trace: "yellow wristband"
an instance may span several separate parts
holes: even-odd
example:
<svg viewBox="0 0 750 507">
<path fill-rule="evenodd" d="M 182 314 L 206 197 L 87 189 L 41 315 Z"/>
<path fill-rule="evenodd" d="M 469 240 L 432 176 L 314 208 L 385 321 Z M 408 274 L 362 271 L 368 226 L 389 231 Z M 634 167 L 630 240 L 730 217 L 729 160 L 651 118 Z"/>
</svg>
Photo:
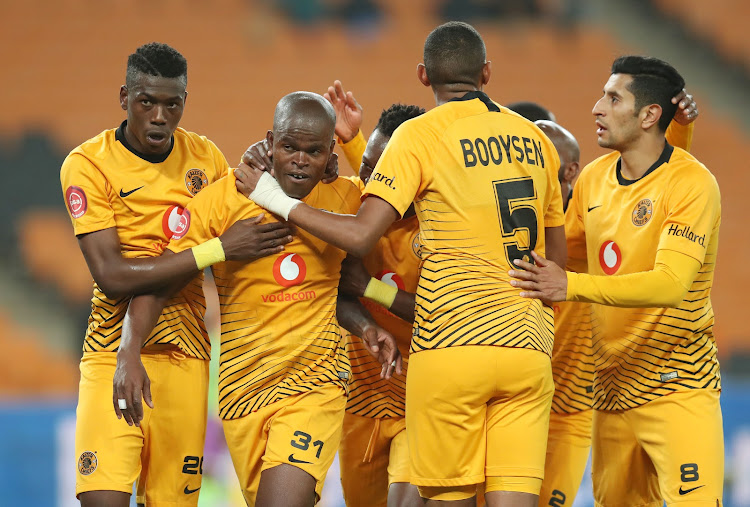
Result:
<svg viewBox="0 0 750 507">
<path fill-rule="evenodd" d="M 198 269 L 202 271 L 203 269 L 216 263 L 225 261 L 225 253 L 221 242 L 219 238 L 214 238 L 192 248 L 192 250 Z"/>
<path fill-rule="evenodd" d="M 373 301 L 389 309 L 392 305 L 398 292 L 398 288 L 381 281 L 375 278 L 371 278 L 367 285 L 363 295 L 364 297 Z"/>
</svg>

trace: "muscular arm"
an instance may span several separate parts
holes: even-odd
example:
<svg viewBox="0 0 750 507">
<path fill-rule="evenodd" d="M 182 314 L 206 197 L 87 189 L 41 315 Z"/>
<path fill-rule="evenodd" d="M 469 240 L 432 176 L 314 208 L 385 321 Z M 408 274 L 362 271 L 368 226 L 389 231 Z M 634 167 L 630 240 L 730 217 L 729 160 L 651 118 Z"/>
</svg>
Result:
<svg viewBox="0 0 750 507">
<path fill-rule="evenodd" d="M 339 324 L 352 334 L 359 337 L 363 336 L 368 327 L 377 325 L 369 312 L 356 297 L 341 293 L 339 293 L 337 301 L 337 317 Z"/>
<path fill-rule="evenodd" d="M 564 226 L 560 226 L 556 227 L 545 227 L 545 237 L 546 253 L 547 259 L 554 262 L 559 266 L 564 269 L 567 261 L 567 248 L 565 230 Z"/>
</svg>

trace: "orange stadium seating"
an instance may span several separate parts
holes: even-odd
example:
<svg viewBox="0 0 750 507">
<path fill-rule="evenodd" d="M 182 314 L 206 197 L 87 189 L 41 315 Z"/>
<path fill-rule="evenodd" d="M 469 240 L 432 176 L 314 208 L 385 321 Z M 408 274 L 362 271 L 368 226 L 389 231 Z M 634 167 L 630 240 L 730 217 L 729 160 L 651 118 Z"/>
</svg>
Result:
<svg viewBox="0 0 750 507">
<path fill-rule="evenodd" d="M 439 21 L 426 13 L 434 2 L 387 0 L 379 2 L 386 14 L 381 25 L 361 38 L 342 25 L 327 23 L 307 29 L 291 25 L 264 3 L 233 0 L 206 2 L 171 0 L 148 4 L 148 17 L 137 6 L 146 1 L 103 3 L 75 0 L 47 3 L 17 2 L 1 22 L 0 40 L 7 49 L 3 61 L 5 92 L 0 95 L 0 137 L 13 138 L 31 126 L 43 128 L 69 149 L 104 129 L 114 127 L 124 118 L 116 96 L 124 78 L 126 57 L 140 44 L 156 39 L 174 45 L 189 59 L 189 97 L 182 125 L 210 137 L 233 164 L 250 143 L 261 138 L 271 125 L 274 104 L 283 94 L 301 89 L 323 92 L 334 79 L 341 79 L 365 108 L 365 131 L 369 133 L 382 109 L 397 101 L 432 107 L 432 95 L 414 79 L 425 36 Z M 494 75 L 486 91 L 497 101 L 535 100 L 553 110 L 559 121 L 579 138 L 584 163 L 604 153 L 596 143 L 591 110 L 607 78 L 612 59 L 628 50 L 601 27 L 587 26 L 569 33 L 536 24 L 491 22 L 477 25 L 486 41 Z M 737 346 L 749 350 L 742 301 L 736 288 L 750 285 L 750 267 L 743 259 L 750 246 L 742 209 L 750 183 L 749 172 L 738 167 L 738 161 L 750 160 L 750 147 L 739 125 L 712 112 L 702 90 L 691 90 L 699 99 L 702 113 L 696 129 L 694 153 L 716 174 L 723 192 L 723 232 L 714 295 L 718 341 L 722 357 Z M 27 251 L 34 270 L 54 278 L 77 294 L 91 279 L 81 273 L 69 277 L 54 274 L 56 259 L 39 255 L 33 246 Z M 704 16 L 721 16 L 700 0 L 683 1 L 659 0 L 665 8 L 688 3 Z M 23 243 L 36 241 L 31 234 L 51 234 L 52 220 L 26 217 L 34 224 Z M 749 12 L 750 4 L 736 0 L 736 14 L 727 21 L 728 33 Z M 23 32 L 28 23 L 14 22 L 15 18 L 33 19 L 36 26 L 55 26 L 54 30 L 39 29 L 32 38 Z M 55 179 L 59 167 L 48 167 L 44 174 Z M 66 262 L 73 263 L 73 254 L 65 253 Z M 12 43 L 23 38 L 23 46 Z"/>
</svg>

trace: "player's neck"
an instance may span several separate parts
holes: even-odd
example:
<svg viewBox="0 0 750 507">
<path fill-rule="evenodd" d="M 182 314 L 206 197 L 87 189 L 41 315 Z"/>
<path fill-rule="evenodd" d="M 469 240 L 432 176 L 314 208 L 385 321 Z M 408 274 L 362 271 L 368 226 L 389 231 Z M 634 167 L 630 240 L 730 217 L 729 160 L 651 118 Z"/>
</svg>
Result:
<svg viewBox="0 0 750 507">
<path fill-rule="evenodd" d="M 482 87 L 463 83 L 456 83 L 454 84 L 449 84 L 433 87 L 433 89 L 436 105 L 439 106 L 454 99 L 462 97 L 467 93 L 474 91 L 482 91 Z"/>
<path fill-rule="evenodd" d="M 621 172 L 623 177 L 629 180 L 639 180 L 659 158 L 664 150 L 666 140 L 663 134 L 658 136 L 643 136 L 632 146 L 620 151 L 621 157 Z"/>
</svg>

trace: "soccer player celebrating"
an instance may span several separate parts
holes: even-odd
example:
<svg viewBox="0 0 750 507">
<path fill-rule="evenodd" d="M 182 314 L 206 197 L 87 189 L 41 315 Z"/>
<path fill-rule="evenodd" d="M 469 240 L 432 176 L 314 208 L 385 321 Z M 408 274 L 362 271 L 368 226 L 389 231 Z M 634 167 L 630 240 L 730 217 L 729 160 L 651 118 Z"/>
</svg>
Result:
<svg viewBox="0 0 750 507">
<path fill-rule="evenodd" d="M 570 257 L 587 262 L 587 273 L 566 273 L 536 254 L 537 266 L 521 261 L 515 263 L 526 271 L 510 271 L 525 297 L 592 302 L 592 335 L 595 370 L 592 431 L 594 495 L 598 505 L 669 505 L 714 506 L 721 503 L 723 483 L 723 429 L 719 403 L 720 377 L 713 330 L 714 317 L 710 299 L 721 215 L 719 188 L 713 175 L 691 155 L 667 143 L 664 133 L 677 107 L 672 98 L 684 85 L 684 79 L 668 63 L 649 57 L 626 56 L 615 60 L 602 97 L 594 107 L 599 145 L 615 150 L 591 163 L 580 174 L 567 215 Z"/>
<path fill-rule="evenodd" d="M 76 424 L 77 492 L 82 505 L 127 506 L 134 482 L 139 478 L 148 504 L 196 505 L 205 433 L 209 343 L 203 320 L 202 269 L 214 260 L 250 258 L 279 252 L 290 232 L 288 228 L 272 225 L 257 225 L 257 218 L 240 223 L 221 237 L 169 258 L 157 256 L 173 232 L 184 228 L 186 218 L 180 214 L 195 194 L 227 172 L 228 165 L 222 153 L 208 139 L 178 128 L 186 100 L 187 63 L 181 54 L 165 44 L 151 43 L 140 47 L 128 59 L 126 81 L 120 91 L 120 102 L 128 117 L 118 128 L 105 131 L 73 150 L 64 162 L 61 171 L 62 188 L 79 244 L 95 282 L 88 328 L 84 340 Z M 111 403 L 112 381 L 121 340 L 123 323 L 130 295 L 184 279 L 193 279 L 187 288 L 172 298 L 145 345 L 141 368 L 148 370 L 152 381 L 146 385 L 146 403 L 153 406 L 152 395 L 160 407 L 146 413 L 146 420 L 139 428 L 117 421 Z M 115 397 L 115 410 L 129 409 L 124 395 Z M 174 421 L 191 421 L 177 435 Z"/>
<path fill-rule="evenodd" d="M 339 445 L 350 370 L 336 319 L 336 304 L 340 265 L 346 253 L 301 231 L 279 256 L 260 259 L 252 263 L 228 262 L 212 266 L 219 294 L 222 332 L 219 380 L 219 409 L 228 446 L 248 505 L 279 506 L 313 506 Z M 319 184 L 333 149 L 335 114 L 330 104 L 319 95 L 298 91 L 282 98 L 275 109 L 274 124 L 266 139 L 272 148 L 274 177 L 288 195 L 333 212 L 352 213 L 359 207 L 359 188 L 344 178 L 329 184 Z M 187 206 L 188 223 L 183 230 L 174 233 L 168 248 L 178 253 L 224 231 L 234 221 L 261 213 L 261 209 L 236 191 L 233 176 L 228 176 L 205 190 Z M 134 298 L 127 313 L 128 344 L 141 342 L 150 332 L 160 310 L 169 297 L 168 291 Z M 368 336 L 372 350 L 381 355 L 385 377 L 400 369 L 400 359 L 392 337 L 377 329 Z M 268 215 L 263 221 L 278 221 Z"/>
<path fill-rule="evenodd" d="M 542 478 L 550 402 L 553 392 L 549 356 L 552 345 L 553 311 L 538 302 L 530 304 L 508 285 L 507 269 L 513 260 L 527 257 L 536 248 L 565 265 L 565 244 L 560 188 L 556 178 L 560 163 L 553 145 L 534 124 L 497 105 L 481 90 L 489 81 L 491 71 L 481 36 L 466 23 L 451 22 L 437 27 L 426 39 L 423 64 L 418 65 L 419 81 L 432 88 L 438 107 L 403 124 L 395 131 L 367 185 L 365 199 L 356 217 L 327 213 L 286 196 L 269 174 L 241 165 L 236 171 L 239 189 L 271 211 L 288 216 L 290 222 L 360 257 L 370 251 L 390 225 L 414 203 L 421 230 L 422 266 L 418 288 L 406 396 L 407 437 L 411 456 L 410 479 L 430 506 L 442 501 L 473 506 L 477 483 L 486 482 L 487 505 L 535 506 Z"/>
</svg>

